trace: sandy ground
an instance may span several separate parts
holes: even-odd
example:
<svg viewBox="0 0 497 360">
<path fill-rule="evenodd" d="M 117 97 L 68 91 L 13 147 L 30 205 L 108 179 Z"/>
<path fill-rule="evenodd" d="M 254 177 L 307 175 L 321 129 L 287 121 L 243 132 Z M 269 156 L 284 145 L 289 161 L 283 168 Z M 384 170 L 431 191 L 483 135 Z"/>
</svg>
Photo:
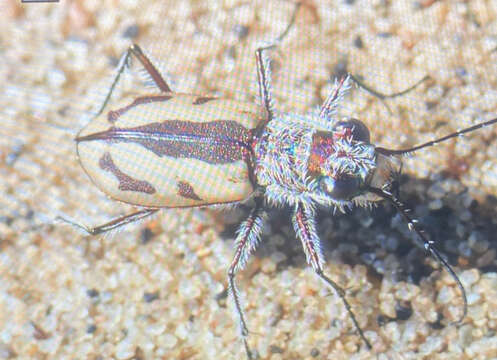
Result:
<svg viewBox="0 0 497 360">
<path fill-rule="evenodd" d="M 223 96 L 251 102 L 258 101 L 254 51 L 259 41 L 272 39 L 284 29 L 295 6 L 287 1 L 97 1 L 65 1 L 55 4 L 21 4 L 16 0 L 3 0 L 0 9 L 0 359 L 241 359 L 245 357 L 225 289 L 236 226 L 249 211 L 244 208 L 222 214 L 207 210 L 166 210 L 153 219 L 108 236 L 88 237 L 72 227 L 52 221 L 61 214 L 87 224 L 100 224 L 133 209 L 108 199 L 91 183 L 77 161 L 73 137 L 91 118 L 106 94 L 119 57 L 133 41 L 140 44 L 159 66 L 176 91 Z M 327 259 L 326 272 L 346 290 L 359 322 L 374 347 L 370 352 L 362 343 L 340 301 L 321 284 L 309 268 L 284 210 L 273 211 L 264 233 L 263 244 L 239 278 L 251 335 L 249 344 L 261 359 L 497 359 L 497 270 L 495 234 L 497 229 L 497 126 L 422 152 L 405 161 L 400 194 L 462 279 L 468 295 L 469 313 L 461 325 L 447 325 L 462 313 L 461 296 L 452 279 L 425 252 L 412 244 L 415 237 L 387 203 L 370 212 L 362 209 L 333 217 L 328 209 L 320 212 L 319 225 Z M 370 128 L 373 141 L 385 147 L 403 148 L 497 116 L 497 4 L 491 1 L 408 0 L 390 1 L 305 1 L 299 10 L 294 27 L 272 56 L 275 100 L 279 109 L 303 114 L 320 105 L 332 87 L 332 80 L 348 71 L 376 89 L 387 94 L 402 90 L 427 75 L 431 78 L 410 93 L 384 102 L 355 87 L 344 103 L 340 115 L 361 118 Z M 123 81 L 128 89 L 138 82 L 134 65 Z"/>
</svg>

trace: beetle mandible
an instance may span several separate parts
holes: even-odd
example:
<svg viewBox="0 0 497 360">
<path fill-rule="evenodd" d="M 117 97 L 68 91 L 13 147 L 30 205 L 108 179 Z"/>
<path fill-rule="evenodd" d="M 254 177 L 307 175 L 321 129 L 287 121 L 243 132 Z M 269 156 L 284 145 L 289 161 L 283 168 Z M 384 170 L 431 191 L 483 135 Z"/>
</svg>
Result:
<svg viewBox="0 0 497 360">
<path fill-rule="evenodd" d="M 302 116 L 279 112 L 274 108 L 271 91 L 270 60 L 267 53 L 282 40 L 294 22 L 298 5 L 287 28 L 274 42 L 255 50 L 259 92 L 262 105 L 204 96 L 174 93 L 157 69 L 137 45 L 132 45 L 122 58 L 117 74 L 97 115 L 76 137 L 78 156 L 83 168 L 96 186 L 113 199 L 140 206 L 144 209 L 93 228 L 73 223 L 94 236 L 152 215 L 162 208 L 189 207 L 237 204 L 253 199 L 255 205 L 237 232 L 234 257 L 228 272 L 228 284 L 237 315 L 247 356 L 252 358 L 247 339 L 249 332 L 235 280 L 236 273 L 242 269 L 259 242 L 267 206 L 290 206 L 293 210 L 292 224 L 305 252 L 307 261 L 321 280 L 337 294 L 343 303 L 358 333 L 367 347 L 371 347 L 356 319 L 341 287 L 323 272 L 324 259 L 315 222 L 315 208 L 321 206 L 342 210 L 354 205 L 363 206 L 385 199 L 392 204 L 421 239 L 425 248 L 452 276 L 460 290 L 463 301 L 462 321 L 467 312 L 467 302 L 464 288 L 455 272 L 424 234 L 416 220 L 412 218 L 407 209 L 388 189 L 400 163 L 399 157 L 495 123 L 496 118 L 407 149 L 393 150 L 372 145 L 367 125 L 356 119 L 336 120 L 336 109 L 350 86 L 350 76 L 340 79 L 319 110 L 304 121 Z M 108 111 L 104 110 L 132 54 L 139 60 L 161 93 L 125 99 Z"/>
</svg>

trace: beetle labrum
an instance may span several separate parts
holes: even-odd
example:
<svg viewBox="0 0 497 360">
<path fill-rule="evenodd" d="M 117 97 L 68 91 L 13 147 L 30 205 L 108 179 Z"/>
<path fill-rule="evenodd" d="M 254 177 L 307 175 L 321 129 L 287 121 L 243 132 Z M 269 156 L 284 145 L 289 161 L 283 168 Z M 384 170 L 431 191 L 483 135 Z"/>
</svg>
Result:
<svg viewBox="0 0 497 360">
<path fill-rule="evenodd" d="M 94 236 L 156 213 L 160 208 L 191 207 L 238 204 L 252 198 L 255 205 L 237 232 L 234 257 L 228 272 L 228 282 L 247 356 L 252 357 L 247 340 L 249 332 L 235 280 L 236 273 L 244 267 L 249 256 L 257 246 L 268 206 L 290 206 L 293 210 L 292 224 L 305 252 L 307 261 L 322 281 L 340 297 L 358 333 L 366 345 L 371 348 L 346 299 L 344 290 L 323 272 L 324 260 L 315 223 L 315 210 L 318 205 L 343 210 L 354 205 L 365 206 L 381 200 L 389 201 L 421 239 L 425 247 L 450 274 L 461 291 L 464 310 L 459 322 L 467 313 L 467 302 L 464 288 L 455 272 L 427 238 L 408 210 L 389 190 L 389 185 L 398 168 L 401 156 L 495 123 L 497 119 L 492 119 L 426 143 L 403 150 L 392 150 L 372 145 L 368 128 L 358 119 L 335 120 L 337 107 L 349 87 L 349 77 L 342 78 L 317 112 L 307 122 L 295 121 L 300 116 L 278 112 L 273 106 L 268 51 L 280 41 L 293 23 L 293 18 L 287 30 L 270 45 L 259 48 L 255 51 L 261 107 L 254 104 L 211 97 L 174 93 L 157 69 L 137 45 L 132 45 L 124 56 L 110 90 L 97 115 L 76 137 L 78 156 L 84 169 L 96 186 L 113 199 L 139 206 L 144 209 L 93 228 L 73 223 Z M 140 61 L 160 92 L 123 100 L 104 113 L 112 93 L 132 54 Z"/>
</svg>

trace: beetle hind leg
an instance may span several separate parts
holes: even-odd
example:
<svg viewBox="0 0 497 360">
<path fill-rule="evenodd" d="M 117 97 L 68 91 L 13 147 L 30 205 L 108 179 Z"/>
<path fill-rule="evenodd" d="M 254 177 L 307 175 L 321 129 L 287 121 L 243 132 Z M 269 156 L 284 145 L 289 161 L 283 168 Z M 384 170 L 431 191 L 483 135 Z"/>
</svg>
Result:
<svg viewBox="0 0 497 360">
<path fill-rule="evenodd" d="M 240 330 L 240 334 L 243 341 L 248 359 L 253 359 L 247 340 L 249 333 L 242 307 L 240 294 L 237 288 L 235 281 L 236 273 L 244 267 L 249 256 L 254 251 L 260 240 L 260 236 L 264 219 L 266 216 L 266 212 L 263 208 L 262 199 L 256 199 L 256 205 L 252 210 L 248 218 L 241 224 L 237 233 L 235 254 L 228 272 L 228 282 L 230 295 L 235 306 L 235 311 L 238 319 Z"/>
<path fill-rule="evenodd" d="M 342 77 L 339 81 L 335 81 L 335 87 L 333 91 L 329 94 L 325 101 L 321 106 L 319 114 L 319 118 L 322 123 L 321 125 L 325 128 L 332 129 L 333 127 L 333 123 L 338 107 L 350 88 L 350 75 Z"/>
<path fill-rule="evenodd" d="M 89 235 L 93 236 L 111 231 L 131 223 L 138 221 L 156 213 L 160 209 L 144 209 L 112 220 L 104 224 L 94 227 L 89 227 L 58 215 L 55 220 L 59 220 L 78 228 L 84 231 Z"/>
<path fill-rule="evenodd" d="M 116 87 L 125 68 L 129 66 L 131 55 L 134 55 L 140 62 L 157 87 L 163 92 L 173 92 L 158 70 L 137 44 L 132 44 L 122 56 L 119 62 L 118 69 L 107 94 L 102 104 L 96 114 L 96 116 L 101 114 L 107 105 L 115 88 Z"/>
<path fill-rule="evenodd" d="M 159 89 L 163 92 L 173 92 L 165 80 L 156 67 L 150 60 L 143 52 L 141 48 L 137 44 L 133 44 L 127 51 L 133 53 L 143 66 L 145 70 L 150 76 L 153 81 Z"/>
</svg>

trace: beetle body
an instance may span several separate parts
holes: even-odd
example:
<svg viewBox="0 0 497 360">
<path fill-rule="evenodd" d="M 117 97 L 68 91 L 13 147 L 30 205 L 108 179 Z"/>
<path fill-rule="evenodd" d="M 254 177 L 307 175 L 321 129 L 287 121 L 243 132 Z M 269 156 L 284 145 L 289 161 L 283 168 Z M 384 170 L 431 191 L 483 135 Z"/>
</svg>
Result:
<svg viewBox="0 0 497 360">
<path fill-rule="evenodd" d="M 95 118 L 78 134 L 77 143 L 78 156 L 83 167 L 95 184 L 113 199 L 146 207 L 185 207 L 238 202 L 250 196 L 255 191 L 250 176 L 252 165 L 252 143 L 256 126 L 261 120 L 260 107 L 248 103 L 184 94 L 169 93 L 142 96 L 125 99 L 105 113 Z"/>
<path fill-rule="evenodd" d="M 264 128 L 260 107 L 250 103 L 188 94 L 167 93 L 142 95 L 125 98 L 105 113 L 92 120 L 77 136 L 77 151 L 82 166 L 96 185 L 113 199 L 140 206 L 157 208 L 166 207 L 189 207 L 242 202 L 251 197 L 256 187 L 264 187 L 269 202 L 280 205 L 295 205 L 303 196 L 325 207 L 333 205 L 341 209 L 351 204 L 349 193 L 339 196 L 329 196 L 325 182 L 330 179 L 346 178 L 344 188 L 352 186 L 357 191 L 360 184 L 372 180 L 375 174 L 383 173 L 379 182 L 383 184 L 389 180 L 394 169 L 388 157 L 377 170 L 376 161 L 377 155 L 369 141 L 369 131 L 359 120 L 344 121 L 330 131 L 321 131 L 300 121 L 292 114 L 279 114 Z M 353 197 L 354 204 L 361 204 L 379 198 Z M 365 129 L 364 139 L 350 132 L 357 127 Z M 348 189 L 334 189 L 342 192 Z"/>
</svg>

